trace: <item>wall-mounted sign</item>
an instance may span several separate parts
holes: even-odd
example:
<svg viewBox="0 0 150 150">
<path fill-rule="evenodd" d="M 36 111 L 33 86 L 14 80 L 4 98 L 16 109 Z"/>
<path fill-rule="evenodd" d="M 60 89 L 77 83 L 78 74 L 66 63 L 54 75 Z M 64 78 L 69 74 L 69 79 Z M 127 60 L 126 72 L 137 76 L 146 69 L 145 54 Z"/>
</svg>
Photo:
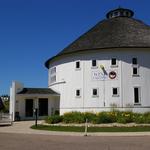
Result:
<svg viewBox="0 0 150 150">
<path fill-rule="evenodd" d="M 117 79 L 118 75 L 117 76 L 117 71 L 115 70 L 116 71 L 112 70 L 106 70 L 107 73 L 105 73 L 101 70 L 94 70 L 96 71 L 92 71 L 91 74 L 92 80 L 96 80 L 94 81 L 101 80 L 110 80 L 115 79 L 113 80 Z"/>
<path fill-rule="evenodd" d="M 115 71 L 111 71 L 110 73 L 109 71 L 109 78 L 111 79 L 115 79 L 117 75 Z"/>
<path fill-rule="evenodd" d="M 109 77 L 101 71 L 97 71 L 99 70 L 95 71 L 92 71 L 92 80 L 104 80 L 105 78 L 105 80 Z"/>
</svg>

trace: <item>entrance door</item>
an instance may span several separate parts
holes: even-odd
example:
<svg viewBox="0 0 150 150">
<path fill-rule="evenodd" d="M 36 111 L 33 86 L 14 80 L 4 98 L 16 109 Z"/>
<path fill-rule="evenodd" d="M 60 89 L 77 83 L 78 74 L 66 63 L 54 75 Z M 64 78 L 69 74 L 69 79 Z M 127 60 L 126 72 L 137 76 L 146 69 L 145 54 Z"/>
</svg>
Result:
<svg viewBox="0 0 150 150">
<path fill-rule="evenodd" d="M 40 98 L 39 101 L 39 116 L 47 116 L 48 114 L 48 99 L 46 98 Z"/>
<path fill-rule="evenodd" d="M 26 99 L 25 104 L 25 111 L 26 117 L 33 117 L 33 99 Z"/>
</svg>

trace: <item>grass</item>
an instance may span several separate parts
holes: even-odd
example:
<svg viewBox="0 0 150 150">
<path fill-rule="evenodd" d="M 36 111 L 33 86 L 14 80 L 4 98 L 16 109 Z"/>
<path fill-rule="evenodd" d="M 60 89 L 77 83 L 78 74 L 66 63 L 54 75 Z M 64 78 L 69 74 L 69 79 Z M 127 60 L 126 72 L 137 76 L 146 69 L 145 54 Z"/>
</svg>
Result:
<svg viewBox="0 0 150 150">
<path fill-rule="evenodd" d="M 150 127 L 148 126 L 138 126 L 136 127 L 88 127 L 88 132 L 145 132 L 150 131 Z M 80 127 L 76 126 L 54 126 L 42 125 L 38 125 L 37 127 L 34 125 L 30 128 L 40 130 L 55 131 L 73 132 L 83 132 L 85 131 L 85 127 L 83 126 Z"/>
</svg>

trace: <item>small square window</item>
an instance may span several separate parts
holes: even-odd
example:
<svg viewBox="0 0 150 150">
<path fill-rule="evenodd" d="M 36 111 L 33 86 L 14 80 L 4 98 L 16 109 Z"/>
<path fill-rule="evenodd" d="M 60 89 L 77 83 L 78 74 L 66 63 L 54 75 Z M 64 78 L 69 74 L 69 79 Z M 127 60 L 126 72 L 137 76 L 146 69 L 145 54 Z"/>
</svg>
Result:
<svg viewBox="0 0 150 150">
<path fill-rule="evenodd" d="M 138 73 L 137 68 L 135 66 L 133 69 L 133 75 L 137 75 Z"/>
<path fill-rule="evenodd" d="M 114 16 L 118 16 L 118 12 L 114 12 Z"/>
<path fill-rule="evenodd" d="M 95 87 L 92 91 L 92 96 L 94 97 L 98 96 L 98 89 L 96 88 Z"/>
<path fill-rule="evenodd" d="M 117 65 L 117 61 L 116 58 L 112 58 L 111 61 L 111 66 L 116 66 Z"/>
<path fill-rule="evenodd" d="M 133 67 L 133 76 L 139 76 L 139 71 L 138 67 Z"/>
<path fill-rule="evenodd" d="M 76 69 L 80 69 L 80 61 L 77 61 L 76 64 Z"/>
<path fill-rule="evenodd" d="M 80 97 L 81 96 L 81 92 L 80 89 L 77 89 L 76 92 L 76 97 Z"/>
<path fill-rule="evenodd" d="M 137 58 L 133 58 L 132 60 L 132 64 L 135 65 L 137 65 Z"/>
<path fill-rule="evenodd" d="M 96 67 L 97 65 L 97 61 L 96 60 L 92 60 L 92 67 Z"/>
<path fill-rule="evenodd" d="M 119 88 L 112 88 L 112 96 L 119 96 Z"/>
</svg>

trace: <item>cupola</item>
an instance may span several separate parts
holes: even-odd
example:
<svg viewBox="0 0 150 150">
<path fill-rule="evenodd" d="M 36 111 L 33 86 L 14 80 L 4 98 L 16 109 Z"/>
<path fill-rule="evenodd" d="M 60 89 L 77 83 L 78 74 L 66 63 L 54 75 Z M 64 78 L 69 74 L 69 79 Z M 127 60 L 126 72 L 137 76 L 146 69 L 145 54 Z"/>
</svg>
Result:
<svg viewBox="0 0 150 150">
<path fill-rule="evenodd" d="M 119 9 L 112 10 L 107 13 L 106 16 L 108 19 L 119 17 L 127 17 L 131 18 L 134 14 L 134 12 L 128 9 L 121 8 L 117 8 Z"/>
</svg>

